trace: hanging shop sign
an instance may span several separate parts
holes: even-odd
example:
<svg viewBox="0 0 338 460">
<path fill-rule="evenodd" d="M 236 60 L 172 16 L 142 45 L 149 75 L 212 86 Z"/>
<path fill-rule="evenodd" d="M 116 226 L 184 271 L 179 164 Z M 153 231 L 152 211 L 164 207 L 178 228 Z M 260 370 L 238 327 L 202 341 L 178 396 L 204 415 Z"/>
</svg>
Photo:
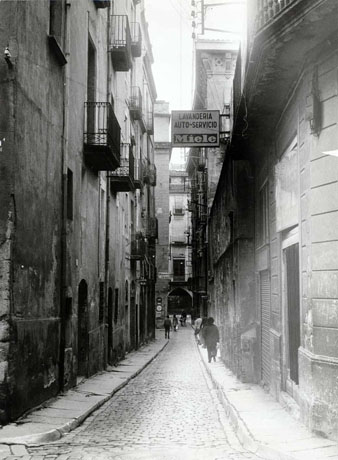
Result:
<svg viewBox="0 0 338 460">
<path fill-rule="evenodd" d="M 218 110 L 204 110 L 202 111 L 172 111 L 171 122 L 171 137 L 172 147 L 219 147 L 219 128 L 220 114 Z"/>
</svg>

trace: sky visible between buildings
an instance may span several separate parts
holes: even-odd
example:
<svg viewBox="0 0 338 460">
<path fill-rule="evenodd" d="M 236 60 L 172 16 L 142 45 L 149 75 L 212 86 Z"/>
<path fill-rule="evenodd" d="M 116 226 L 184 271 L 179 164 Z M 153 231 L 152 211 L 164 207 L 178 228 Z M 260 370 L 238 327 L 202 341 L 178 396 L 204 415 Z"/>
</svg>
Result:
<svg viewBox="0 0 338 460">
<path fill-rule="evenodd" d="M 220 29 L 228 31 L 228 33 L 205 30 L 204 36 L 200 35 L 201 29 L 200 1 L 195 0 L 195 8 L 192 4 L 192 0 L 145 0 L 146 14 L 154 57 L 153 71 L 159 100 L 169 101 L 170 110 L 192 110 L 194 79 L 194 41 L 192 37 L 193 30 L 192 21 L 196 24 L 195 32 L 197 37 L 215 39 L 236 38 L 240 39 L 244 21 L 244 0 L 206 0 L 204 5 L 221 3 L 225 5 L 206 8 L 205 27 L 209 29 Z M 178 164 L 184 162 L 185 153 L 183 149 L 173 149 L 172 164 Z M 195 11 L 195 17 L 192 16 L 192 11 Z M 235 33 L 229 35 L 229 30 Z"/>
</svg>

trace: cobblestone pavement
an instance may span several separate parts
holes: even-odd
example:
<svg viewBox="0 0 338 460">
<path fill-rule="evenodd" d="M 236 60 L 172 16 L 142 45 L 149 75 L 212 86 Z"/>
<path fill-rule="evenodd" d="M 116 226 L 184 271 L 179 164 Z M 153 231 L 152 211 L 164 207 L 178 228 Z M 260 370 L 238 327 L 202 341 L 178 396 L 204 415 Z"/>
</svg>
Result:
<svg viewBox="0 0 338 460">
<path fill-rule="evenodd" d="M 189 327 L 172 334 L 169 345 L 146 369 L 121 390 L 99 410 L 94 413 L 78 428 L 57 442 L 46 445 L 24 448 L 26 452 L 20 451 L 21 456 L 13 455 L 5 458 L 9 459 L 40 460 L 110 459 L 119 460 L 232 460 L 257 459 L 257 456 L 247 451 L 240 445 L 224 415 L 199 356 L 192 331 Z"/>
</svg>

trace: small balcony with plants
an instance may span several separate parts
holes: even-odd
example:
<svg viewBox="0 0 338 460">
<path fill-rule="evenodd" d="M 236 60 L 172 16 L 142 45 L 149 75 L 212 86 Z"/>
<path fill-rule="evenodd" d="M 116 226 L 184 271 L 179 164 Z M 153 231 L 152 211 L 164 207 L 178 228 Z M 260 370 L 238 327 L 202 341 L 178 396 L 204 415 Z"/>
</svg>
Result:
<svg viewBox="0 0 338 460">
<path fill-rule="evenodd" d="M 132 148 L 131 144 L 122 144 L 122 153 L 120 161 L 120 167 L 118 168 L 110 174 L 110 187 L 113 192 L 127 192 L 135 190 L 134 179 L 134 157 Z"/>
<path fill-rule="evenodd" d="M 106 102 L 85 102 L 84 144 L 84 158 L 87 165 L 94 170 L 99 171 L 113 171 L 120 166 L 120 145 L 121 129 L 112 107 L 110 103 Z"/>
<path fill-rule="evenodd" d="M 131 45 L 132 41 L 128 17 L 127 15 L 113 15 L 111 18 L 111 28 L 110 49 L 111 57 L 113 65 L 115 71 L 130 71 L 132 64 L 132 54 Z"/>
<path fill-rule="evenodd" d="M 134 58 L 139 57 L 141 57 L 142 53 L 142 37 L 140 24 L 137 22 L 132 22 L 131 25 L 131 40 L 132 38 L 131 44 L 131 48 L 132 54 Z"/>
</svg>

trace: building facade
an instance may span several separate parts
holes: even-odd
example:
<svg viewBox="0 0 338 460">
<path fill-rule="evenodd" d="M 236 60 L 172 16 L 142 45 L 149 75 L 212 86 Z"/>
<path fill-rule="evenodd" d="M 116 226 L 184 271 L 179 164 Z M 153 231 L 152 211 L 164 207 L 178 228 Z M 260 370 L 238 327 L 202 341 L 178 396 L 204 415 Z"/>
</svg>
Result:
<svg viewBox="0 0 338 460">
<path fill-rule="evenodd" d="M 170 276 L 168 297 L 167 302 L 167 310 L 168 314 L 181 314 L 183 310 L 188 315 L 195 316 L 192 303 L 192 294 L 190 287 L 192 273 L 191 256 L 191 218 L 188 203 L 190 196 L 190 181 L 183 163 L 180 168 L 174 164 L 170 166 L 169 175 L 169 272 Z"/>
<path fill-rule="evenodd" d="M 155 125 L 155 132 L 154 136 L 155 144 L 155 164 L 158 172 L 155 201 L 156 216 L 158 224 L 158 238 L 156 248 L 156 264 L 157 270 L 156 293 L 156 323 L 157 327 L 162 327 L 164 319 L 167 313 L 167 300 L 170 278 L 169 267 L 168 263 L 169 257 L 169 164 L 171 156 L 171 144 L 169 141 L 169 132 L 170 118 L 169 103 L 164 101 L 157 101 L 155 105 L 154 119 Z"/>
<path fill-rule="evenodd" d="M 195 43 L 195 82 L 193 110 L 219 110 L 220 114 L 221 134 L 221 143 L 219 148 L 191 148 L 188 155 L 187 168 L 191 184 L 191 196 L 189 202 L 189 209 L 191 213 L 192 276 L 191 288 L 193 292 L 193 308 L 196 316 L 215 315 L 214 288 L 212 282 L 212 275 L 209 269 L 208 224 L 209 211 L 215 195 L 223 162 L 225 147 L 229 134 L 231 90 L 238 49 L 238 42 L 230 39 L 226 40 L 215 40 L 198 38 Z"/>
<path fill-rule="evenodd" d="M 291 408 L 311 429 L 337 440 L 337 380 L 338 375 L 336 293 L 337 259 L 336 255 L 337 239 L 337 113 L 338 76 L 337 29 L 338 5 L 333 1 L 253 1 L 248 3 L 248 33 L 237 62 L 231 104 L 231 135 L 226 151 L 219 183 L 211 211 L 209 240 L 215 289 L 215 303 L 217 320 L 222 328 L 222 358 L 241 380 L 260 383 L 287 407 Z"/>
<path fill-rule="evenodd" d="M 156 233 L 154 199 L 156 172 L 154 165 L 153 110 L 156 92 L 151 69 L 152 57 L 143 2 L 138 0 L 94 1 L 1 1 L 0 13 L 6 25 L 0 28 L 1 42 L 7 44 L 6 58 L 0 62 L 0 98 L 5 109 L 0 113 L 1 161 L 1 246 L 0 259 L 1 281 L 1 370 L 0 417 L 2 423 L 16 418 L 23 412 L 75 384 L 79 378 L 91 375 L 121 358 L 125 352 L 154 337 L 155 245 Z"/>
</svg>

